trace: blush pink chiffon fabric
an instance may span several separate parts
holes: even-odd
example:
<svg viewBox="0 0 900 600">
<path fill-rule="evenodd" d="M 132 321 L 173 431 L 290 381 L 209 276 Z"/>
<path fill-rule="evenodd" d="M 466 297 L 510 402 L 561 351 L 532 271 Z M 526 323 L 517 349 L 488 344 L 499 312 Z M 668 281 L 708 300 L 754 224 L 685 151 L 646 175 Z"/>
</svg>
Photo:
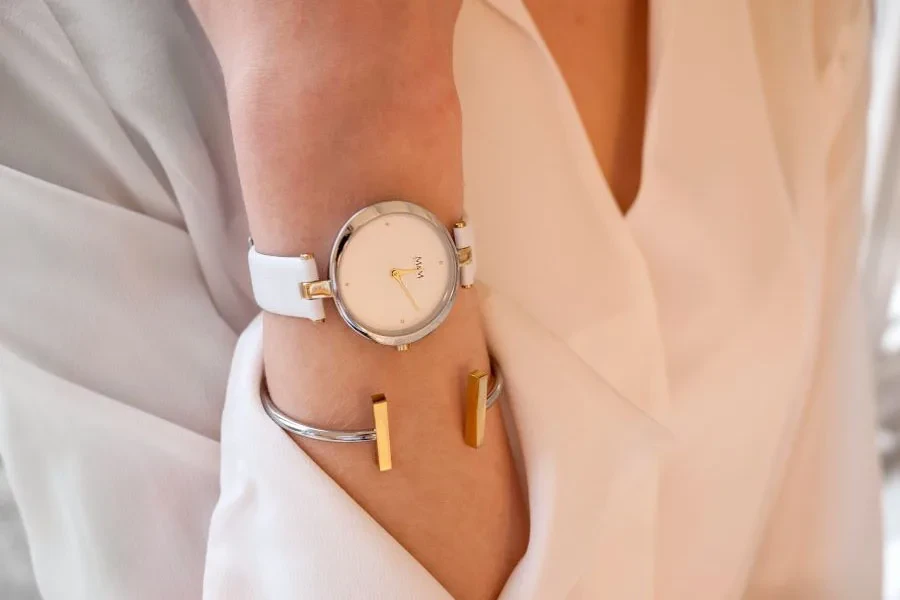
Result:
<svg viewBox="0 0 900 600">
<path fill-rule="evenodd" d="M 637 202 L 625 218 L 617 209 L 560 74 L 520 0 L 466 0 L 457 27 L 455 66 L 463 110 L 466 207 L 479 239 L 479 285 L 491 348 L 507 375 L 509 409 L 532 515 L 528 550 L 504 588 L 501 599 L 573 599 L 878 598 L 880 579 L 879 473 L 874 442 L 874 408 L 856 276 L 871 14 L 867 2 L 652 1 L 650 82 L 642 181 Z M 39 589 L 46 599 L 449 598 L 438 582 L 266 417 L 259 403 L 261 329 L 250 294 L 245 259 L 247 231 L 232 154 L 226 107 L 213 54 L 185 2 L 47 0 L 0 4 L 0 449 L 27 533 Z"/>
</svg>

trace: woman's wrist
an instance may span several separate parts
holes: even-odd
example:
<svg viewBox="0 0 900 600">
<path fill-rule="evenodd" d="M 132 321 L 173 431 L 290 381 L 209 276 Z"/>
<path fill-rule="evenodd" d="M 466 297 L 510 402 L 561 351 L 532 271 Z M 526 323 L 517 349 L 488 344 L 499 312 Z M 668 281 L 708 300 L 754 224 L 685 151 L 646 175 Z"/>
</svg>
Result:
<svg viewBox="0 0 900 600">
<path fill-rule="evenodd" d="M 229 102 L 236 154 L 251 230 L 262 252 L 277 253 L 313 252 L 326 257 L 333 235 L 348 217 L 361 207 L 390 197 L 403 197 L 424 205 L 448 224 L 459 218 L 462 206 L 461 118 L 449 61 L 444 66 L 415 73 L 411 66 L 391 66 L 366 72 L 359 64 L 335 67 L 340 74 L 290 74 L 275 65 L 249 71 L 229 84 Z"/>
<path fill-rule="evenodd" d="M 325 51 L 327 57 L 308 58 L 319 31 L 300 41 L 291 41 L 291 54 L 274 35 L 267 62 L 252 53 L 234 60 L 226 80 L 237 161 L 252 235 L 259 252 L 278 255 L 315 254 L 323 275 L 334 237 L 347 218 L 366 205 L 389 198 L 404 198 L 428 208 L 449 227 L 462 216 L 461 118 L 452 75 L 450 22 L 441 36 L 423 36 L 424 25 L 404 36 L 423 51 L 396 57 L 402 45 L 395 40 L 378 45 L 371 32 L 361 33 L 349 44 L 381 49 L 379 55 L 332 42 Z M 457 408 L 466 370 L 488 367 L 476 301 L 458 301 L 448 321 L 426 341 L 447 354 L 443 363 L 422 364 L 418 347 L 406 357 L 355 335 L 328 304 L 326 323 L 316 324 L 266 314 L 266 368 L 273 399 L 285 412 L 325 427 L 365 427 L 371 418 L 369 396 L 376 392 L 388 393 L 398 404 L 424 392 L 438 399 L 430 409 Z M 345 36 L 362 22 L 355 19 L 335 36 Z M 441 45 L 424 52 L 424 45 L 438 37 Z M 414 383 L 411 373 L 431 384 L 430 389 Z M 304 62 L 316 66 L 304 70 Z"/>
<path fill-rule="evenodd" d="M 235 147 L 251 231 L 261 252 L 275 254 L 315 253 L 318 257 L 327 257 L 333 237 L 344 222 L 359 209 L 382 199 L 401 198 L 416 202 L 433 211 L 448 227 L 462 215 L 461 127 L 459 109 L 451 81 L 441 93 L 434 93 L 427 107 L 396 105 L 370 95 L 367 107 L 342 107 L 347 102 L 345 92 L 320 90 L 321 97 L 309 102 L 297 99 L 294 110 L 274 111 L 261 107 L 232 109 Z"/>
<path fill-rule="evenodd" d="M 462 204 L 460 118 L 452 71 L 452 36 L 461 0 L 388 0 L 366 3 L 287 1 L 274 5 L 253 0 L 192 1 L 220 60 L 228 98 L 236 157 L 252 234 L 260 251 L 276 254 L 314 253 L 326 256 L 333 236 L 345 219 L 362 206 L 390 197 L 405 197 L 427 207 L 449 225 L 459 217 Z"/>
<path fill-rule="evenodd" d="M 466 375 L 474 369 L 489 371 L 489 362 L 481 324 L 476 290 L 467 290 L 459 296 L 447 319 L 440 328 L 402 353 L 374 343 L 352 332 L 329 305 L 325 323 L 316 323 L 266 314 L 264 344 L 266 375 L 271 396 L 278 407 L 290 416 L 308 424 L 331 429 L 364 429 L 372 427 L 371 395 L 384 393 L 390 402 L 392 417 L 393 440 L 397 448 L 415 448 L 415 443 L 404 443 L 404 439 L 415 440 L 415 433 L 402 427 L 403 422 L 413 420 L 432 435 L 446 434 L 455 443 L 462 444 L 462 416 Z"/>
<path fill-rule="evenodd" d="M 354 85 L 338 86 L 333 80 L 288 84 L 289 91 L 270 74 L 256 73 L 230 85 L 247 86 L 249 91 L 232 87 L 230 104 L 237 157 L 252 234 L 259 252 L 278 255 L 314 254 L 324 276 L 334 236 L 347 219 L 362 207 L 387 198 L 404 198 L 430 209 L 449 227 L 462 216 L 461 118 L 448 63 L 445 69 L 414 78 L 405 73 L 374 79 L 365 74 L 349 77 Z M 404 356 L 357 336 L 342 322 L 334 307 L 326 302 L 327 320 L 322 325 L 266 314 L 265 363 L 273 399 L 286 413 L 324 427 L 353 428 L 371 426 L 370 394 L 387 393 L 396 414 L 404 402 L 423 419 L 459 409 L 466 371 L 489 366 L 476 300 L 458 300 L 447 323 Z M 445 355 L 441 362 L 424 361 L 425 345 Z M 415 407 L 414 398 L 428 394 L 432 401 Z M 258 96 L 271 94 L 279 100 L 256 101 Z"/>
</svg>

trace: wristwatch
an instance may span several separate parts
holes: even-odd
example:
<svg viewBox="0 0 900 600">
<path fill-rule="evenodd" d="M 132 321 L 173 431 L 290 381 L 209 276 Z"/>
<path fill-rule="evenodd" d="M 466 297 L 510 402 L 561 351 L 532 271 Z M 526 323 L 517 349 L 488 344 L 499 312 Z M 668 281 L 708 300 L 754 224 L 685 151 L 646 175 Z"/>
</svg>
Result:
<svg viewBox="0 0 900 600">
<path fill-rule="evenodd" d="M 319 321 L 325 318 L 323 300 L 331 298 L 343 320 L 356 332 L 373 341 L 404 350 L 439 327 L 449 314 L 459 287 L 470 288 L 475 278 L 474 234 L 471 227 L 462 221 L 456 223 L 451 233 L 432 212 L 414 203 L 401 200 L 389 200 L 365 207 L 350 217 L 337 234 L 331 250 L 327 279 L 319 279 L 315 257 L 311 254 L 289 257 L 266 255 L 257 252 L 251 241 L 248 257 L 253 292 L 259 308 L 271 313 Z"/>
</svg>

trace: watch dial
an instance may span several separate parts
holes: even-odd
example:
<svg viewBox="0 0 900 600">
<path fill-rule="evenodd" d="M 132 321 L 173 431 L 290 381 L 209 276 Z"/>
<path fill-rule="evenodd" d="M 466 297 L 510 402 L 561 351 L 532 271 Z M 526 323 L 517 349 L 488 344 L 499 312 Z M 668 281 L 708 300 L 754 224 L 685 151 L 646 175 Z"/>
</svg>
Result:
<svg viewBox="0 0 900 600">
<path fill-rule="evenodd" d="M 349 316 L 367 329 L 383 335 L 397 335 L 415 332 L 431 322 L 447 302 L 449 288 L 452 284 L 451 269 L 455 267 L 455 256 L 451 255 L 447 236 L 428 221 L 415 215 L 406 213 L 390 213 L 375 218 L 354 231 L 345 242 L 336 265 L 334 279 L 342 303 Z"/>
</svg>

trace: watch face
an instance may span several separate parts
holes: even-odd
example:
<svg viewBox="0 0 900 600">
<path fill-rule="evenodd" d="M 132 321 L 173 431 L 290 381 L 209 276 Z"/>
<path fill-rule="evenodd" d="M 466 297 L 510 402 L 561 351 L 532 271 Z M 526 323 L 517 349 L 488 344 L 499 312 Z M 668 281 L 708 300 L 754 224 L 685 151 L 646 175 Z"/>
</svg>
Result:
<svg viewBox="0 0 900 600">
<path fill-rule="evenodd" d="M 446 228 L 428 211 L 416 205 L 400 201 L 388 201 L 368 207 L 349 220 L 336 239 L 332 255 L 331 271 L 337 306 L 342 316 L 355 330 L 381 343 L 396 345 L 410 343 L 424 337 L 439 325 L 447 315 L 454 299 L 458 283 L 458 261 L 455 246 Z"/>
</svg>

